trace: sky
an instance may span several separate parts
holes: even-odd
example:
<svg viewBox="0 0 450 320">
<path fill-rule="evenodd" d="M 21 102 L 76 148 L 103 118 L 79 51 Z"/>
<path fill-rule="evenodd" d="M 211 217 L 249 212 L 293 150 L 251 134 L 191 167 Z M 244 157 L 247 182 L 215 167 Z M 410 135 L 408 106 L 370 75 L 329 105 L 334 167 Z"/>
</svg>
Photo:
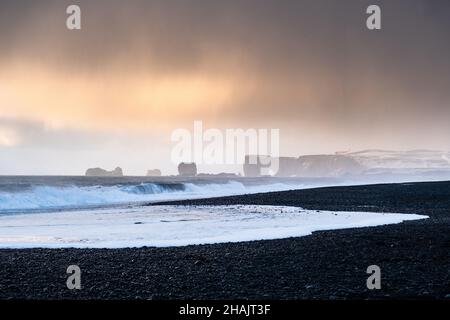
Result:
<svg viewBox="0 0 450 320">
<path fill-rule="evenodd" d="M 174 174 L 177 169 L 170 156 L 174 145 L 170 135 L 178 128 L 193 129 L 194 120 L 202 120 L 204 128 L 248 128 L 280 129 L 280 153 L 287 156 L 378 148 L 394 150 L 425 149 L 449 151 L 450 125 L 450 2 L 446 0 L 399 0 L 395 1 L 335 0 L 151 0 L 145 1 L 93 0 L 87 1 L 51 0 L 2 0 L 0 4 L 0 174 L 83 174 L 88 167 L 122 168 L 127 175 L 143 175 L 149 169 L 159 168 L 166 174 Z M 81 7 L 81 30 L 67 30 L 66 7 L 75 3 Z M 380 5 L 382 30 L 368 30 L 366 8 L 372 4 Z M 234 171 L 237 167 L 202 166 L 204 172 Z"/>
</svg>

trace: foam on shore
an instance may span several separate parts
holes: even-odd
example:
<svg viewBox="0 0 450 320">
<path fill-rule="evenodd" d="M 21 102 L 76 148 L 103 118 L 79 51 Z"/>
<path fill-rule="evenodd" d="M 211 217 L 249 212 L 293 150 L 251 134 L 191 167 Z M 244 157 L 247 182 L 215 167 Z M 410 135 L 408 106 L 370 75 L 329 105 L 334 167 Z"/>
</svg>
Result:
<svg viewBox="0 0 450 320">
<path fill-rule="evenodd" d="M 32 214 L 20 214 L 0 216 L 0 248 L 65 248 L 69 247 L 80 248 L 118 248 L 151 246 L 162 247 L 272 239 L 305 236 L 315 231 L 375 226 L 399 223 L 405 221 L 429 218 L 423 215 L 387 213 L 341 212 L 306 210 L 300 208 L 281 206 L 233 205 L 229 206 L 160 206 L 100 209 L 85 211 L 73 211 Z"/>
</svg>

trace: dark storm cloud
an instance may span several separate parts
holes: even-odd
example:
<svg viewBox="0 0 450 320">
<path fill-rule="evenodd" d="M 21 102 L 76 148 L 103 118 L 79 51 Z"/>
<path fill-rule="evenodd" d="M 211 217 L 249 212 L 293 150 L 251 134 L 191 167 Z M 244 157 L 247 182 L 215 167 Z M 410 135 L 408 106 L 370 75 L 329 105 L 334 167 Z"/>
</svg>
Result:
<svg viewBox="0 0 450 320">
<path fill-rule="evenodd" d="M 20 1 L 2 1 L 0 5 L 0 17 L 2 57 L 20 55 L 42 62 L 58 62 L 69 68 L 91 67 L 115 62 L 128 64 L 152 62 L 152 67 L 171 68 L 196 68 L 208 53 L 240 55 L 264 69 L 275 69 L 281 72 L 298 69 L 311 64 L 308 58 L 325 66 L 336 70 L 339 62 L 350 63 L 354 57 L 360 60 L 362 54 L 367 61 L 389 55 L 391 66 L 413 62 L 424 64 L 423 58 L 434 58 L 443 63 L 445 54 L 442 49 L 449 49 L 450 6 L 447 1 L 404 0 L 400 1 L 376 1 L 382 8 L 384 31 L 370 33 L 365 27 L 365 8 L 374 1 L 294 0 L 251 1 L 233 0 L 224 1 L 214 0 L 115 1 L 110 0 L 70 1 Z M 78 33 L 65 29 L 66 6 L 75 2 L 81 6 L 83 27 Z"/>
</svg>

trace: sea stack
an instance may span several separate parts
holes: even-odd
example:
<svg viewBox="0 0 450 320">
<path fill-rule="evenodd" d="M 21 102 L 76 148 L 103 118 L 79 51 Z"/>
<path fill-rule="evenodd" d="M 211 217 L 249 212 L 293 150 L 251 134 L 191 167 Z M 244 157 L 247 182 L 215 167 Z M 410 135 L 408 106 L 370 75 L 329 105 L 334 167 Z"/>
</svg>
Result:
<svg viewBox="0 0 450 320">
<path fill-rule="evenodd" d="M 121 168 L 120 167 L 116 167 L 114 170 L 110 171 L 100 168 L 88 168 L 85 174 L 87 176 L 106 177 L 121 177 L 123 176 L 123 172 Z"/>
<path fill-rule="evenodd" d="M 161 170 L 157 169 L 150 169 L 152 170 L 148 170 L 146 176 L 151 176 L 155 177 L 159 176 L 158 177 L 162 175 Z"/>
<path fill-rule="evenodd" d="M 197 174 L 197 167 L 195 163 L 185 163 L 183 162 L 178 165 L 178 171 L 180 176 L 196 176 Z"/>
</svg>

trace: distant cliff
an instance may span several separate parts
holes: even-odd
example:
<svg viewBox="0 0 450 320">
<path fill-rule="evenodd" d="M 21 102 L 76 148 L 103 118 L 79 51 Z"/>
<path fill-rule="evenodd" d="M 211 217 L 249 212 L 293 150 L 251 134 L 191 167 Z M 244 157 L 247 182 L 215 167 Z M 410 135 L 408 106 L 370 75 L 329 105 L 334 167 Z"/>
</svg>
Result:
<svg viewBox="0 0 450 320">
<path fill-rule="evenodd" d="M 308 155 L 306 156 L 301 156 L 297 158 L 293 157 L 287 157 L 271 158 L 271 161 L 278 161 L 278 170 L 275 174 L 275 176 L 282 177 L 337 177 L 347 175 L 361 174 L 366 168 L 350 156 L 342 155 Z M 246 156 L 244 165 L 243 167 L 245 176 L 254 177 L 261 176 L 262 168 L 265 166 L 260 163 L 268 163 L 268 158 L 261 162 L 261 156 L 253 156 L 253 162 L 250 156 Z"/>
<path fill-rule="evenodd" d="M 341 155 L 308 155 L 306 156 L 302 156 L 298 158 L 299 163 L 299 167 L 296 175 L 304 177 L 337 177 L 345 175 L 350 175 L 361 174 L 366 168 L 353 158 L 349 156 Z"/>
<path fill-rule="evenodd" d="M 355 152 L 339 152 L 335 154 L 307 155 L 298 157 L 287 157 L 271 158 L 272 160 L 278 160 L 279 169 L 275 176 L 284 177 L 337 177 L 346 175 L 385 174 L 428 174 L 441 175 L 450 173 L 450 152 L 429 150 L 421 150 L 399 151 L 371 149 Z M 243 168 L 245 176 L 261 176 L 261 172 L 264 167 L 261 163 L 268 163 L 260 160 L 267 156 L 246 156 Z"/>
<path fill-rule="evenodd" d="M 366 167 L 372 169 L 450 169 L 450 152 L 429 150 L 419 150 L 399 151 L 372 149 L 355 152 L 350 152 L 345 155 L 350 156 Z"/>
<path fill-rule="evenodd" d="M 85 174 L 87 176 L 109 177 L 119 177 L 123 176 L 123 172 L 121 168 L 119 167 L 118 167 L 111 171 L 108 171 L 104 169 L 100 168 L 88 168 Z"/>
<path fill-rule="evenodd" d="M 244 176 L 249 177 L 257 177 L 261 176 L 263 167 L 262 162 L 267 164 L 268 157 L 266 156 L 254 155 L 246 155 L 245 157 L 245 161 L 243 167 Z"/>
</svg>

